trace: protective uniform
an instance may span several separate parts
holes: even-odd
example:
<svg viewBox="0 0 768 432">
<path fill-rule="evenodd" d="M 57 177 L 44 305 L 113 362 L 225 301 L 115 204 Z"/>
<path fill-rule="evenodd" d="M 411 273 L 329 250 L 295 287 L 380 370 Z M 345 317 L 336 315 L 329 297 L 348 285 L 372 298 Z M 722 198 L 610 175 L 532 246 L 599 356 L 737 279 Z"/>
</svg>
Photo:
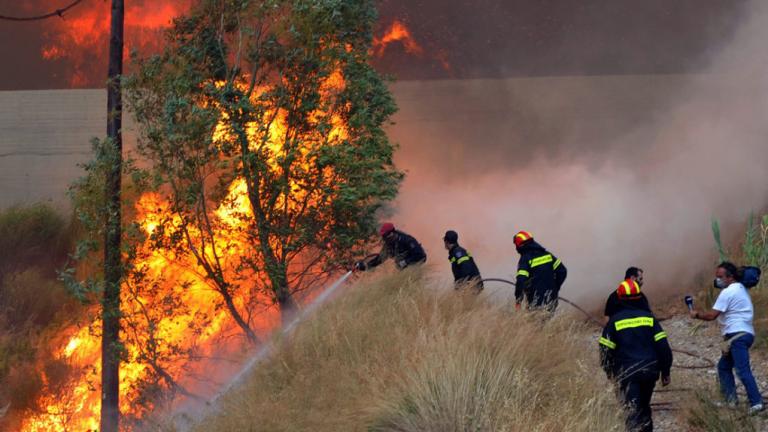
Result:
<svg viewBox="0 0 768 432">
<path fill-rule="evenodd" d="M 515 243 L 520 256 L 517 273 L 515 295 L 517 303 L 521 303 L 525 295 L 529 308 L 547 307 L 550 311 L 554 311 L 557 306 L 558 293 L 567 276 L 567 270 L 560 260 L 535 241 L 530 233 L 521 230 L 515 237 Z"/>
<path fill-rule="evenodd" d="M 401 270 L 411 265 L 416 264 L 424 263 L 427 258 L 425 251 L 419 242 L 413 237 L 403 232 L 396 230 L 391 223 L 385 223 L 380 230 L 384 243 L 380 252 L 366 262 L 358 262 L 357 267 L 362 270 L 366 270 L 377 266 L 390 258 L 394 259 L 396 267 Z"/>
<path fill-rule="evenodd" d="M 477 290 L 482 290 L 483 286 L 481 280 L 481 276 L 478 268 L 472 256 L 463 248 L 456 243 L 449 251 L 449 259 L 455 282 L 458 285 L 465 283 L 471 280 L 476 283 Z"/>
<path fill-rule="evenodd" d="M 669 378 L 672 361 L 672 354 L 666 334 L 653 315 L 638 303 L 640 291 L 639 285 L 634 281 L 627 279 L 617 289 L 622 308 L 611 316 L 599 340 L 601 364 L 609 379 L 616 379 L 628 410 L 626 424 L 629 431 L 649 432 L 653 430 L 652 414 L 650 404 L 655 385 L 660 376 Z"/>
</svg>

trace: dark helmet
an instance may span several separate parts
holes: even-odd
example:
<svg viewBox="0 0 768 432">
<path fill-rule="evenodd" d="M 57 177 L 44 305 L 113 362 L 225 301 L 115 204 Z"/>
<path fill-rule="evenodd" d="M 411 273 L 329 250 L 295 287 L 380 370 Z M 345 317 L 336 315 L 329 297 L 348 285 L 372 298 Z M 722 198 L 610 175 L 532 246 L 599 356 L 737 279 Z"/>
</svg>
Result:
<svg viewBox="0 0 768 432">
<path fill-rule="evenodd" d="M 447 230 L 443 238 L 443 240 L 449 242 L 447 243 L 456 244 L 458 241 L 458 233 L 452 230 Z"/>
</svg>

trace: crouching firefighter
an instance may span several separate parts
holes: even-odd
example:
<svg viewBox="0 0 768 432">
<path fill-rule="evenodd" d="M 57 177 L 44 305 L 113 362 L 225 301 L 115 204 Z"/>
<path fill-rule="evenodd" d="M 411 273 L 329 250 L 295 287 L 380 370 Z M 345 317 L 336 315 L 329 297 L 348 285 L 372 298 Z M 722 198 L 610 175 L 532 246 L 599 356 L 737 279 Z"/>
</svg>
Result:
<svg viewBox="0 0 768 432">
<path fill-rule="evenodd" d="M 458 244 L 458 234 L 452 230 L 448 230 L 443 237 L 445 248 L 448 250 L 451 267 L 455 282 L 455 288 L 458 289 L 466 284 L 472 287 L 476 293 L 482 292 L 483 286 L 479 270 L 473 258 L 470 253 Z"/>
<path fill-rule="evenodd" d="M 616 380 L 628 412 L 626 421 L 627 431 L 651 432 L 653 428 L 652 415 L 650 404 L 656 381 L 661 377 L 663 387 L 670 383 L 670 370 L 672 363 L 672 354 L 666 334 L 653 315 L 641 305 L 640 287 L 636 281 L 628 279 L 620 284 L 617 291 L 619 302 L 619 309 L 609 320 L 599 340 L 601 364 L 609 379 Z"/>
<path fill-rule="evenodd" d="M 536 242 L 531 233 L 524 231 L 519 231 L 514 238 L 514 242 L 520 257 L 517 270 L 515 296 L 517 309 L 525 298 L 529 309 L 544 308 L 553 313 L 556 308 L 559 291 L 567 276 L 567 270 L 561 261 Z"/>
<path fill-rule="evenodd" d="M 388 259 L 392 258 L 400 271 L 412 265 L 424 263 L 427 258 L 423 248 L 419 242 L 413 237 L 403 232 L 396 230 L 392 223 L 384 223 L 379 230 L 383 243 L 381 251 L 364 260 L 359 261 L 354 265 L 357 270 L 364 271 L 376 267 Z"/>
</svg>

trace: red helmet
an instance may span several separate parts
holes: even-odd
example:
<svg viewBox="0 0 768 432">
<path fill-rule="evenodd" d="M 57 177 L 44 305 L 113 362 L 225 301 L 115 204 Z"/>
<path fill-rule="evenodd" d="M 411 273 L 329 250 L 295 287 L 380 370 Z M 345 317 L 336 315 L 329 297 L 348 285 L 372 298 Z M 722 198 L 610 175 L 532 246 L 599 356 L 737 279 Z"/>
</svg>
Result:
<svg viewBox="0 0 768 432">
<path fill-rule="evenodd" d="M 533 235 L 530 233 L 526 231 L 520 231 L 515 235 L 514 239 L 514 243 L 516 247 L 519 247 L 528 242 L 533 240 Z"/>
<path fill-rule="evenodd" d="M 639 284 L 635 281 L 630 279 L 626 279 L 621 283 L 617 289 L 617 294 L 620 299 L 635 299 L 639 297 L 641 292 Z"/>
<path fill-rule="evenodd" d="M 383 237 L 392 232 L 396 229 L 395 228 L 393 224 L 389 222 L 386 222 L 381 225 L 379 232 L 382 237 Z"/>
</svg>

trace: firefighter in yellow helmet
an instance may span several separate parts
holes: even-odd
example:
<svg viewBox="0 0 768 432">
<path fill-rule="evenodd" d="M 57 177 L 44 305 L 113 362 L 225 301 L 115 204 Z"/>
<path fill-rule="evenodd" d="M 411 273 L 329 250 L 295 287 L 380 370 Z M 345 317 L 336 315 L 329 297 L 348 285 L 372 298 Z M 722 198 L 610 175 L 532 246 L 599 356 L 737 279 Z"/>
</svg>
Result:
<svg viewBox="0 0 768 432">
<path fill-rule="evenodd" d="M 526 231 L 519 231 L 513 239 L 520 258 L 517 271 L 515 295 L 516 299 L 516 307 L 519 308 L 524 298 L 528 304 L 528 308 L 545 308 L 551 312 L 555 310 L 557 306 L 558 293 L 567 276 L 567 269 L 560 260 L 535 241 L 532 234 Z"/>
<path fill-rule="evenodd" d="M 670 371 L 673 358 L 666 334 L 651 312 L 643 306 L 639 283 L 631 279 L 627 279 L 619 285 L 617 291 L 618 301 L 617 310 L 608 321 L 599 340 L 601 364 L 609 379 L 616 380 L 628 414 L 626 421 L 627 430 L 642 432 L 651 432 L 653 428 L 652 415 L 650 403 L 655 386 L 660 377 L 664 386 L 670 384 Z"/>
</svg>

